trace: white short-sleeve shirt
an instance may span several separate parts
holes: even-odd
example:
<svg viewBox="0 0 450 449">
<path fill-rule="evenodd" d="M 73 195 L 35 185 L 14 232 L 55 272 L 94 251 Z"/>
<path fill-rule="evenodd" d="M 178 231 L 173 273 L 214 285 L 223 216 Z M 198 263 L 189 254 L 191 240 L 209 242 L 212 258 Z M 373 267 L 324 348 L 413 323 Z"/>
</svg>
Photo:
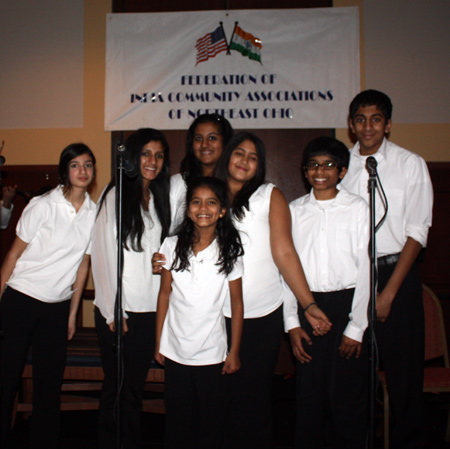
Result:
<svg viewBox="0 0 450 449">
<path fill-rule="evenodd" d="M 33 198 L 24 210 L 16 228 L 16 233 L 19 238 L 28 244 L 15 266 L 7 285 L 16 290 L 41 301 L 51 303 L 59 302 L 69 299 L 72 295 L 72 286 L 76 279 L 77 272 L 84 255 L 90 252 L 90 245 L 92 229 L 95 218 L 96 206 L 87 193 L 83 204 L 77 213 L 73 205 L 64 197 L 61 185 L 47 194 Z"/>
<path fill-rule="evenodd" d="M 165 269 L 171 270 L 172 277 L 172 290 L 169 300 L 169 305 L 161 336 L 160 353 L 178 363 L 188 365 L 209 365 L 223 362 L 227 354 L 227 342 L 223 304 L 229 296 L 229 282 L 241 278 L 243 271 L 242 261 L 238 258 L 233 270 L 228 276 L 218 272 L 219 268 L 216 264 L 218 260 L 219 252 L 217 241 L 213 241 L 209 247 L 195 255 L 191 254 L 189 259 L 190 265 L 189 270 L 179 271 L 171 269 L 178 237 L 167 237 L 159 251 L 166 255 Z"/>
</svg>

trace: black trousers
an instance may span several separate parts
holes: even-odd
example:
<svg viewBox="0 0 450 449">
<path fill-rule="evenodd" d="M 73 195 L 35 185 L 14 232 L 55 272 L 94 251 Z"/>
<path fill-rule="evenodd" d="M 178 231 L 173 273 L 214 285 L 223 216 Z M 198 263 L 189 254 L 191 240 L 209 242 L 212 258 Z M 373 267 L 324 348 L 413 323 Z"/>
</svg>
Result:
<svg viewBox="0 0 450 449">
<path fill-rule="evenodd" d="M 312 330 L 301 309 L 299 313 L 302 328 L 306 330 L 312 339 L 312 346 L 305 346 L 312 359 L 309 363 L 297 363 L 297 397 L 296 438 L 295 447 L 299 449 L 319 449 L 326 447 L 326 438 L 331 439 L 327 443 L 337 449 L 361 449 L 365 447 L 367 428 L 368 404 L 368 358 L 366 341 L 364 339 L 361 356 L 357 359 L 354 354 L 349 360 L 339 355 L 338 350 L 341 343 L 343 333 L 348 323 L 353 299 L 354 288 L 342 291 L 313 294 L 316 303 L 327 315 L 333 325 L 330 331 L 325 336 L 313 337 Z"/>
<path fill-rule="evenodd" d="M 203 366 L 189 366 L 180 364 L 166 358 L 165 365 L 165 390 L 166 424 L 165 449 L 208 449 L 219 448 L 223 430 L 225 407 L 224 375 L 221 374 L 223 363 Z"/>
<path fill-rule="evenodd" d="M 390 409 L 394 419 L 390 431 L 392 449 L 421 448 L 425 445 L 425 430 L 422 412 L 424 350 L 424 318 L 422 288 L 418 267 L 414 264 L 404 281 L 397 294 L 392 305 L 391 311 L 385 323 L 376 322 L 376 334 L 381 362 L 384 368 L 390 400 Z M 382 291 L 396 266 L 379 267 L 379 279 L 378 290 Z"/>
<path fill-rule="evenodd" d="M 60 390 L 65 364 L 68 329 L 68 319 L 70 300 L 57 303 L 47 303 L 37 300 L 8 287 L 4 293 L 0 302 L 0 324 L 4 335 L 0 345 L 1 357 L 1 365 L 0 369 L 1 377 L 1 449 L 10 448 L 9 444 L 12 411 L 15 397 L 30 347 L 32 348 L 33 390 L 33 407 L 31 425 L 31 448 L 41 448 L 50 449 L 56 447 L 59 433 L 60 419 Z"/>
<path fill-rule="evenodd" d="M 342 340 L 342 334 L 347 326 L 352 305 L 354 288 L 335 292 L 319 293 L 313 292 L 314 300 L 325 313 L 333 324 L 330 332 L 323 336 L 315 337 L 312 333 L 312 329 L 301 309 L 299 313 L 301 326 L 311 337 L 313 345 L 305 347 L 313 359 L 308 363 L 296 362 L 297 374 L 297 411 L 295 435 L 295 447 L 303 449 L 321 449 L 328 444 L 337 449 L 360 449 L 364 447 L 367 433 L 368 398 L 368 358 L 366 341 L 364 339 L 361 355 L 358 359 L 353 355 L 349 360 L 339 355 L 338 349 Z"/>
<path fill-rule="evenodd" d="M 142 445 L 141 440 L 141 424 L 142 402 L 145 380 L 153 357 L 155 341 L 155 322 L 156 312 L 140 313 L 127 312 L 128 317 L 127 321 L 128 331 L 124 337 L 123 352 L 124 360 L 123 364 L 124 378 L 121 397 L 122 417 L 122 440 L 124 449 L 140 449 Z M 116 392 L 117 388 L 116 355 L 115 349 L 116 339 L 116 334 L 111 331 L 100 311 L 96 307 L 95 312 L 95 320 L 99 341 L 103 370 L 105 375 L 102 390 L 99 411 L 98 434 L 99 449 L 110 449 L 115 447 L 116 435 L 115 407 L 118 402 Z"/>
<path fill-rule="evenodd" d="M 242 339 L 240 350 L 241 369 L 236 373 L 226 377 L 227 389 L 227 408 L 226 423 L 223 447 L 229 449 L 267 449 L 272 447 L 272 394 L 273 376 L 283 333 L 283 310 L 282 306 L 265 317 L 244 320 Z M 227 318 L 227 327 L 228 337 L 231 338 L 231 329 L 230 320 Z"/>
</svg>

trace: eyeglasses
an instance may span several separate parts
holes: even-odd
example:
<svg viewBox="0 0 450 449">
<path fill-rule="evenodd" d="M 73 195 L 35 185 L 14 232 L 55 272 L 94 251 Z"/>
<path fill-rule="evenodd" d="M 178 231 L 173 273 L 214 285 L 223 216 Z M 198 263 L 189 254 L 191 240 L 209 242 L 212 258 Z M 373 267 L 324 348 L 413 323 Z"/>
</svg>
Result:
<svg viewBox="0 0 450 449">
<path fill-rule="evenodd" d="M 326 162 L 322 164 L 317 163 L 313 162 L 310 162 L 305 165 L 305 169 L 310 171 L 317 170 L 319 167 L 323 170 L 333 170 L 338 165 L 334 162 Z"/>
</svg>

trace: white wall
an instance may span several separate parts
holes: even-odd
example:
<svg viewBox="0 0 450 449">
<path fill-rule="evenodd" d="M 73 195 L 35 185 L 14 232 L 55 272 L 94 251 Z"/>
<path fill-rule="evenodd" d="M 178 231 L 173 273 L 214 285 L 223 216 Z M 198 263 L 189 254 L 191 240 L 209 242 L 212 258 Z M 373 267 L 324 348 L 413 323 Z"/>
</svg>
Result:
<svg viewBox="0 0 450 449">
<path fill-rule="evenodd" d="M 2 1 L 0 5 L 0 129 L 61 128 L 81 128 L 83 124 L 84 10 L 84 0 L 17 0 L 15 1 Z"/>
<path fill-rule="evenodd" d="M 389 94 L 394 104 L 393 119 L 395 123 L 413 124 L 418 123 L 450 123 L 450 91 L 449 87 L 450 65 L 450 2 L 446 0 L 364 0 L 365 87 L 378 89 Z"/>
</svg>

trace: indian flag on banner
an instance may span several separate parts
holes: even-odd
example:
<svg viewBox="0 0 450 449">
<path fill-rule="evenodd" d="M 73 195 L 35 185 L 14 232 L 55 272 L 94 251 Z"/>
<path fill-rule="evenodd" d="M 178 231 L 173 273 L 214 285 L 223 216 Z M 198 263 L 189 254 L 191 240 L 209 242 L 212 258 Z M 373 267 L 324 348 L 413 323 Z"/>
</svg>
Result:
<svg viewBox="0 0 450 449">
<path fill-rule="evenodd" d="M 246 56 L 253 60 L 259 61 L 261 64 L 261 51 L 262 45 L 260 39 L 255 37 L 251 34 L 246 32 L 236 24 L 231 41 L 229 46 L 230 50 L 235 50 L 239 52 L 244 56 Z"/>
</svg>

